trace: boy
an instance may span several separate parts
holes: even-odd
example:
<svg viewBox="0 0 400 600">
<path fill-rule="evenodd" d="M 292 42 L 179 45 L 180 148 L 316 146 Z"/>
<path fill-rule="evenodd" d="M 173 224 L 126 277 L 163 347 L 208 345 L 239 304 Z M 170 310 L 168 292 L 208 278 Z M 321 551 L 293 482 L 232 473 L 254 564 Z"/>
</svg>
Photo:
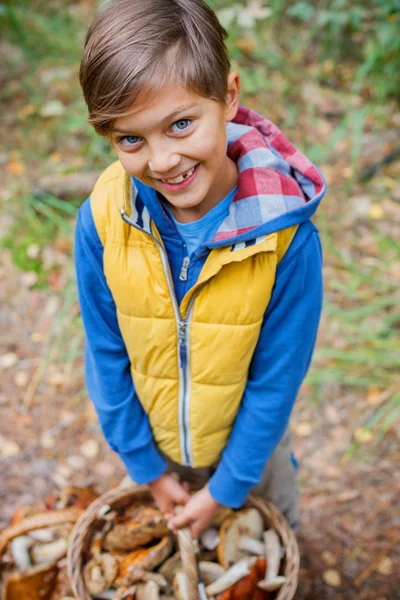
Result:
<svg viewBox="0 0 400 600">
<path fill-rule="evenodd" d="M 76 268 L 81 309 L 86 333 L 86 382 L 107 441 L 122 459 L 133 481 L 149 484 L 152 495 L 173 529 L 188 525 L 195 537 L 207 526 L 219 505 L 241 507 L 251 489 L 275 502 L 295 528 L 299 519 L 296 472 L 287 426 L 296 395 L 310 363 L 321 310 L 322 285 L 320 241 L 311 219 L 326 189 L 321 174 L 270 121 L 239 105 L 240 75 L 231 71 L 224 41 L 226 33 L 204 0 L 112 0 L 95 18 L 88 32 L 80 76 L 92 126 L 111 141 L 119 160 L 102 173 L 91 196 L 80 209 L 76 235 Z M 190 497 L 187 482 L 201 484 L 201 489 Z M 178 517 L 173 514 L 175 504 L 185 505 Z M 170 474 L 174 470 L 180 475 L 180 481 Z"/>
</svg>

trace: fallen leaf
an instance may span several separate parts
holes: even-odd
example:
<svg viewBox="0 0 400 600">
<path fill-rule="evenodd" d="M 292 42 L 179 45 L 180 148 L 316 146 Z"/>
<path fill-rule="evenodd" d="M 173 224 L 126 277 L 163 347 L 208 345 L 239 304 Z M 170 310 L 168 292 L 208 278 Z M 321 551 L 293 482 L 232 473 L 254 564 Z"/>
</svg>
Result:
<svg viewBox="0 0 400 600">
<path fill-rule="evenodd" d="M 66 109 L 64 105 L 60 100 L 54 100 L 47 103 L 42 107 L 40 111 L 40 115 L 45 118 L 50 118 L 60 116 L 64 114 Z"/>
<path fill-rule="evenodd" d="M 311 423 L 307 422 L 303 422 L 301 423 L 297 423 L 293 424 L 292 428 L 294 433 L 299 437 L 305 438 L 311 436 L 313 431 L 313 427 Z"/>
<path fill-rule="evenodd" d="M 31 341 L 35 343 L 42 343 L 44 340 L 44 335 L 39 332 L 33 332 L 30 337 Z"/>
<path fill-rule="evenodd" d="M 17 176 L 23 174 L 23 173 L 25 169 L 23 164 L 17 159 L 13 159 L 6 164 L 6 170 L 10 175 Z"/>
<path fill-rule="evenodd" d="M 21 274 L 20 279 L 22 285 L 29 288 L 33 287 L 37 282 L 38 280 L 38 275 L 36 272 L 32 271 L 28 271 Z"/>
<path fill-rule="evenodd" d="M 29 104 L 25 106 L 18 112 L 18 116 L 20 119 L 24 119 L 31 115 L 35 113 L 36 109 L 34 105 L 30 104 Z"/>
<path fill-rule="evenodd" d="M 10 352 L 0 356 L 0 367 L 4 369 L 8 369 L 13 367 L 14 366 L 18 363 L 18 355 L 12 352 Z"/>
<path fill-rule="evenodd" d="M 370 208 L 369 209 L 369 217 L 374 220 L 379 220 L 383 218 L 384 214 L 384 212 L 382 206 L 378 204 L 371 204 Z"/>
<path fill-rule="evenodd" d="M 7 458 L 12 457 L 18 455 L 20 451 L 20 447 L 19 446 L 16 442 L 9 440 L 5 440 L 1 443 L 0 448 L 0 452 L 3 457 Z"/>
<path fill-rule="evenodd" d="M 34 243 L 29 245 L 26 251 L 27 256 L 32 259 L 37 259 L 40 253 L 40 247 L 38 244 Z"/>
<path fill-rule="evenodd" d="M 78 471 L 82 469 L 87 465 L 87 461 L 86 460 L 83 456 L 77 455 L 70 455 L 66 460 L 67 463 L 70 468 L 76 471 Z"/>
<path fill-rule="evenodd" d="M 392 560 L 388 557 L 383 557 L 378 564 L 377 569 L 377 571 L 381 574 L 385 576 L 388 576 L 392 574 L 393 570 L 393 564 Z"/>
<path fill-rule="evenodd" d="M 358 428 L 354 431 L 354 439 L 360 443 L 368 443 L 373 439 L 373 435 L 371 431 L 362 427 Z"/>
<path fill-rule="evenodd" d="M 338 563 L 338 559 L 337 558 L 332 552 L 328 551 L 324 551 L 322 554 L 322 557 L 325 563 L 329 566 L 333 566 L 337 564 Z"/>
<path fill-rule="evenodd" d="M 337 497 L 337 501 L 340 502 L 345 502 L 353 500 L 360 497 L 361 493 L 357 490 L 344 490 L 344 491 L 340 493 Z"/>
<path fill-rule="evenodd" d="M 45 449 L 51 449 L 55 447 L 56 445 L 56 440 L 53 435 L 52 436 L 49 432 L 45 432 L 41 435 L 40 440 L 40 446 Z"/>
<path fill-rule="evenodd" d="M 324 571 L 322 576 L 325 583 L 331 587 L 339 587 L 341 584 L 341 576 L 339 572 L 335 569 L 326 569 L 328 570 Z"/>
<path fill-rule="evenodd" d="M 82 444 L 80 450 L 83 455 L 87 458 L 89 459 L 94 458 L 98 455 L 99 451 L 99 443 L 94 439 L 89 439 Z"/>
<path fill-rule="evenodd" d="M 24 371 L 20 371 L 15 374 L 14 379 L 15 384 L 19 387 L 25 387 L 27 384 L 29 380 L 29 376 L 28 372 Z"/>
</svg>

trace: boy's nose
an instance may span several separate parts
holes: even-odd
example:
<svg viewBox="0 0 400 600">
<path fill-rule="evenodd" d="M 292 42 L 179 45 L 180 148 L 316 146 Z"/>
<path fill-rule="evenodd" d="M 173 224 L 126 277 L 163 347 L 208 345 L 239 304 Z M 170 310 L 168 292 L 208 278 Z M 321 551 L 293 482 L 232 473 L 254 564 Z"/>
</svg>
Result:
<svg viewBox="0 0 400 600">
<path fill-rule="evenodd" d="M 148 165 L 153 175 L 156 174 L 162 175 L 166 174 L 171 171 L 178 166 L 181 160 L 180 155 L 173 152 L 171 152 L 166 149 L 163 151 L 159 148 L 153 153 L 148 161 Z"/>
</svg>

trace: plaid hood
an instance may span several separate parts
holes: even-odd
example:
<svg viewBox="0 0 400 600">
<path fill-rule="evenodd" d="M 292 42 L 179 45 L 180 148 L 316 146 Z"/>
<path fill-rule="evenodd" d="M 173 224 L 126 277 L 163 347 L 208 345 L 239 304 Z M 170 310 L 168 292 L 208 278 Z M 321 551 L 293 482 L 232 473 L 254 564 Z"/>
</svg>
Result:
<svg viewBox="0 0 400 600">
<path fill-rule="evenodd" d="M 228 215 L 221 224 L 212 241 L 206 245 L 212 247 L 247 241 L 302 222 L 310 218 L 317 208 L 326 190 L 326 184 L 320 172 L 305 156 L 294 147 L 273 123 L 251 110 L 240 106 L 236 119 L 227 125 L 228 143 L 228 155 L 237 165 L 239 173 L 238 188 Z"/>
<path fill-rule="evenodd" d="M 228 216 L 224 219 L 212 240 L 204 243 L 205 247 L 210 248 L 250 242 L 269 234 L 306 221 L 314 214 L 326 190 L 326 185 L 322 176 L 315 166 L 289 142 L 279 129 L 271 122 L 251 110 L 240 107 L 235 120 L 227 124 L 228 147 L 227 152 L 230 158 L 236 162 L 239 174 L 238 189 L 231 204 Z M 146 231 L 151 232 L 151 218 L 162 232 L 171 228 L 171 222 L 162 206 L 162 198 L 151 188 L 132 177 L 129 205 L 131 217 L 138 226 Z"/>
</svg>

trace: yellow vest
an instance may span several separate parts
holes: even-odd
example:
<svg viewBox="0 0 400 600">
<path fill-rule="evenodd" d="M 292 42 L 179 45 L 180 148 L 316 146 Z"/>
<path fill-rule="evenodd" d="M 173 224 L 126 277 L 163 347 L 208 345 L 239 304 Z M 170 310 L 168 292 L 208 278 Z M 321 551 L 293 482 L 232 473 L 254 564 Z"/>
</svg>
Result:
<svg viewBox="0 0 400 600">
<path fill-rule="evenodd" d="M 118 321 L 131 363 L 132 377 L 137 395 L 149 418 L 155 440 L 160 450 L 175 462 L 196 467 L 209 466 L 216 462 L 226 444 L 246 386 L 250 362 L 259 336 L 264 314 L 271 298 L 277 266 L 293 239 L 297 225 L 256 239 L 256 244 L 246 247 L 241 243 L 211 250 L 195 285 L 186 294 L 178 307 L 165 249 L 155 224 L 145 212 L 143 219 L 143 229 L 136 228 L 133 216 L 135 205 L 132 195 L 132 181 L 118 161 L 107 169 L 99 179 L 91 196 L 91 208 L 96 228 L 104 248 L 104 270 L 106 279 L 116 305 Z"/>
</svg>

